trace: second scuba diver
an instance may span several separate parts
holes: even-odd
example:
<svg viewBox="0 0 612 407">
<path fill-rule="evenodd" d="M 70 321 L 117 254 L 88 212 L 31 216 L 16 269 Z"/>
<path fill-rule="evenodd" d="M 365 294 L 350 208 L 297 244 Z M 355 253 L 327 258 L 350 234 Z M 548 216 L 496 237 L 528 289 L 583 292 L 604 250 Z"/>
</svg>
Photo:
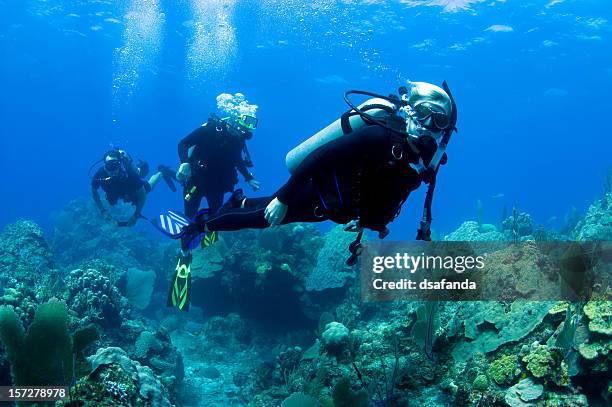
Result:
<svg viewBox="0 0 612 407">
<path fill-rule="evenodd" d="M 120 199 L 135 206 L 134 214 L 126 221 L 118 222 L 119 226 L 133 226 L 142 215 L 142 210 L 146 201 L 146 196 L 163 177 L 171 190 L 176 191 L 173 181 L 174 173 L 169 167 L 160 165 L 157 173 L 151 176 L 148 181 L 143 178 L 147 176 L 149 170 L 146 162 L 140 161 L 136 164 L 127 152 L 116 148 L 105 153 L 101 161 L 96 163 L 102 162 L 103 164 L 96 172 L 91 181 L 91 193 L 93 199 L 104 218 L 108 220 L 113 220 L 112 215 L 102 202 L 98 189 L 100 188 L 104 191 L 107 202 L 112 206 L 116 205 Z"/>
<path fill-rule="evenodd" d="M 357 237 L 349 248 L 351 254 L 346 263 L 354 265 L 361 250 L 361 238 L 364 227 L 377 232 L 382 239 L 388 234 L 387 225 L 396 218 L 410 193 L 424 183 L 429 185 L 425 201 L 423 217 L 417 232 L 417 240 L 430 240 L 431 204 L 439 166 L 446 162 L 446 147 L 457 122 L 457 107 L 445 81 L 441 87 L 423 82 L 410 82 L 411 89 L 400 88 L 400 97 L 392 95 L 388 97 L 360 91 L 348 91 L 344 99 L 352 108 L 339 119 L 288 153 L 286 161 L 292 177 L 273 195 L 260 198 L 233 198 L 216 213 L 202 212 L 193 222 L 184 225 L 175 238 L 181 237 L 183 242 L 198 238 L 203 233 L 266 227 L 294 222 L 317 222 L 327 220 L 350 225 L 345 229 L 357 232 Z M 348 94 L 370 95 L 374 97 L 358 107 L 349 100 Z M 187 300 L 176 290 L 169 295 L 179 301 Z M 189 267 L 180 270 L 188 281 Z"/>
<path fill-rule="evenodd" d="M 242 197 L 242 189 L 233 190 L 238 182 L 238 171 L 255 192 L 261 185 L 247 168 L 254 167 L 245 142 L 251 139 L 258 122 L 255 113 L 257 106 L 248 103 L 240 92 L 234 95 L 222 94 L 217 97 L 217 105 L 226 117 L 220 118 L 212 114 L 207 122 L 182 139 L 178 145 L 178 154 L 181 163 L 175 177 L 184 185 L 184 215 L 191 220 L 198 212 L 202 198 L 206 198 L 208 205 L 208 213 L 215 214 L 223 204 L 225 193 L 233 193 L 232 197 Z M 187 279 L 181 279 L 185 271 L 190 269 L 192 239 L 187 238 L 182 240 L 181 250 L 175 271 L 175 275 L 169 296 L 168 305 L 183 308 L 180 304 L 189 304 L 180 300 L 179 297 L 186 298 L 186 292 L 182 297 L 180 294 L 188 283 Z M 215 231 L 204 235 L 202 242 L 205 246 L 214 243 L 218 237 Z"/>
</svg>

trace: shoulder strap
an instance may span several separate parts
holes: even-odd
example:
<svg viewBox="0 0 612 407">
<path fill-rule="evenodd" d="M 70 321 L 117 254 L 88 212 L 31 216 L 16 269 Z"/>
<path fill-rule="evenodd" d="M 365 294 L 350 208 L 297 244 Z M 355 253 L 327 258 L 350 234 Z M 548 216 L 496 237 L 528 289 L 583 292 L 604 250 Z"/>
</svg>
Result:
<svg viewBox="0 0 612 407">
<path fill-rule="evenodd" d="M 357 115 L 358 114 L 350 110 L 341 115 L 341 127 L 344 135 L 351 133 L 353 129 L 350 124 L 350 117 Z"/>
<path fill-rule="evenodd" d="M 341 125 L 343 132 L 345 135 L 353 131 L 353 130 L 350 124 L 350 117 L 360 115 L 352 109 L 347 111 L 341 115 Z M 369 104 L 360 109 L 362 112 L 366 112 L 370 110 L 378 109 L 386 111 L 389 115 L 393 115 L 394 111 L 391 107 L 381 104 Z M 368 125 L 373 125 L 374 123 L 362 116 L 362 120 Z"/>
<path fill-rule="evenodd" d="M 383 110 L 390 114 L 392 114 L 395 112 L 394 109 L 386 105 L 380 104 L 370 104 L 365 106 L 361 109 L 363 112 L 367 112 L 368 110 L 379 109 Z"/>
</svg>

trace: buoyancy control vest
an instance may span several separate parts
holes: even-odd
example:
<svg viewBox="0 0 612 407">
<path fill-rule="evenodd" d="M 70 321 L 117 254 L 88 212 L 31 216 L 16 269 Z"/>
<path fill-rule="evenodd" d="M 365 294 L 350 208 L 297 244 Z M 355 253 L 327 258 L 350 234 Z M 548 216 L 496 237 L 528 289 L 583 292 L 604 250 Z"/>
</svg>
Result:
<svg viewBox="0 0 612 407">
<path fill-rule="evenodd" d="M 204 123 L 203 126 L 210 126 L 216 129 L 217 132 L 226 132 L 228 125 L 227 121 L 231 118 L 221 118 L 213 113 L 208 119 L 207 123 Z M 244 164 L 247 168 L 255 167 L 252 160 L 247 146 L 246 141 L 252 138 L 252 132 L 245 132 L 243 135 L 241 156 Z M 195 147 L 196 146 L 192 146 L 189 150 L 188 156 L 191 156 Z"/>
</svg>

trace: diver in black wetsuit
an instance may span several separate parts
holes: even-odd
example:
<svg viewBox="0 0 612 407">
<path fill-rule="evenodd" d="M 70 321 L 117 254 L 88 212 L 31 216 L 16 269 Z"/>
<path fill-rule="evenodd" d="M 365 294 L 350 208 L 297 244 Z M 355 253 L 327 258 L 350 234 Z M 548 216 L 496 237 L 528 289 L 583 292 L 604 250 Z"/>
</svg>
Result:
<svg viewBox="0 0 612 407">
<path fill-rule="evenodd" d="M 207 200 L 209 209 L 213 213 L 222 206 L 225 193 L 234 191 L 234 187 L 238 183 L 237 170 L 241 173 L 247 183 L 255 190 L 259 190 L 260 184 L 249 171 L 247 167 L 252 167 L 252 163 L 246 149 L 245 141 L 250 139 L 257 122 L 254 116 L 243 115 L 221 119 L 213 116 L 202 126 L 193 131 L 178 143 L 178 153 L 181 164 L 176 175 L 177 179 L 184 183 L 185 208 L 185 215 L 189 218 L 194 217 L 204 196 Z"/>
<path fill-rule="evenodd" d="M 246 145 L 246 140 L 250 140 L 257 125 L 257 119 L 254 115 L 256 106 L 248 104 L 242 94 L 235 94 L 241 107 L 251 106 L 250 114 L 240 114 L 234 109 L 229 110 L 230 116 L 222 119 L 212 115 L 207 122 L 180 141 L 178 147 L 178 152 L 181 163 L 175 177 L 184 185 L 184 214 L 190 221 L 198 212 L 202 198 L 206 197 L 208 204 L 208 213 L 216 213 L 222 206 L 225 192 L 233 192 L 234 197 L 242 194 L 241 188 L 234 193 L 234 187 L 238 182 L 237 169 L 255 192 L 261 185 L 247 169 L 253 166 Z M 189 274 L 192 258 L 191 249 L 192 239 L 187 237 L 181 241 L 181 248 L 168 298 L 168 305 L 186 311 L 189 307 Z M 202 241 L 205 246 L 213 243 L 217 238 L 216 232 L 208 232 Z M 219 99 L 223 94 L 217 98 L 219 104 Z"/>
<path fill-rule="evenodd" d="M 234 192 L 234 187 L 238 183 L 237 170 L 241 173 L 245 180 L 255 192 L 261 185 L 247 169 L 253 166 L 246 145 L 246 140 L 252 139 L 252 133 L 258 123 L 254 115 L 247 114 L 220 119 L 213 115 L 209 118 L 208 122 L 192 132 L 178 143 L 178 152 L 181 164 L 175 177 L 184 184 L 184 213 L 190 220 L 194 217 L 199 209 L 202 197 L 206 197 L 210 214 L 214 213 L 222 206 L 225 192 Z M 188 239 L 183 239 L 181 255 L 186 262 L 190 262 Z M 211 239 L 216 239 L 216 235 L 212 235 Z"/>
<path fill-rule="evenodd" d="M 329 141 L 312 151 L 297 167 L 288 181 L 273 195 L 268 197 L 243 199 L 237 204 L 235 199 L 216 213 L 205 217 L 186 228 L 186 234 L 196 234 L 202 231 L 226 231 L 247 228 L 260 228 L 294 222 L 314 222 L 329 220 L 342 224 L 355 221 L 355 228 L 361 231 L 364 227 L 377 231 L 382 238 L 387 234 L 387 226 L 398 214 L 407 197 L 424 182 L 430 183 L 424 216 L 417 238 L 424 240 L 430 240 L 431 198 L 439 165 L 446 162 L 445 149 L 456 122 L 456 107 L 446 85 L 445 90 L 429 83 L 414 83 L 409 95 L 406 88 L 402 100 L 387 98 L 398 106 L 397 110 L 390 113 L 384 122 L 363 114 L 364 126 L 354 131 L 344 131 L 345 135 Z M 346 113 L 352 115 L 361 110 L 358 108 Z"/>
<path fill-rule="evenodd" d="M 148 173 L 148 163 L 141 161 L 135 164 L 129 154 L 122 150 L 114 149 L 105 153 L 102 160 L 104 165 L 98 169 L 91 181 L 91 189 L 92 197 L 104 218 L 112 221 L 111 213 L 105 208 L 98 192 L 99 187 L 104 191 L 107 202 L 113 207 L 120 199 L 135 206 L 135 211 L 127 222 L 119 222 L 119 226 L 133 226 L 141 216 L 141 212 L 144 206 L 147 194 L 154 188 L 161 178 L 165 180 L 171 190 L 176 191 L 173 183 L 174 173 L 170 168 L 160 165 L 158 171 L 148 181 L 143 179 Z"/>
</svg>

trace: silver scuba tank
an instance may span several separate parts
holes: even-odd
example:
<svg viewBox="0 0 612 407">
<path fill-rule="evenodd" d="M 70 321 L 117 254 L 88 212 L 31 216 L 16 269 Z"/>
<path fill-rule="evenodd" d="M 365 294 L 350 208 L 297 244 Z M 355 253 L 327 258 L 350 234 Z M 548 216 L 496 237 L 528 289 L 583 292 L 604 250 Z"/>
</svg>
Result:
<svg viewBox="0 0 612 407">
<path fill-rule="evenodd" d="M 293 173 L 307 156 L 319 147 L 324 145 L 346 134 L 342 125 L 342 118 L 339 118 L 288 152 L 286 156 L 286 165 L 290 173 Z M 389 115 L 389 111 L 375 106 L 385 106 L 395 111 L 398 107 L 389 101 L 381 98 L 372 98 L 357 107 L 359 110 L 366 111 L 369 115 L 379 119 L 383 118 Z M 353 131 L 357 130 L 367 125 L 363 118 L 358 114 L 349 115 L 348 120 Z M 356 111 L 351 110 L 352 113 Z"/>
</svg>

